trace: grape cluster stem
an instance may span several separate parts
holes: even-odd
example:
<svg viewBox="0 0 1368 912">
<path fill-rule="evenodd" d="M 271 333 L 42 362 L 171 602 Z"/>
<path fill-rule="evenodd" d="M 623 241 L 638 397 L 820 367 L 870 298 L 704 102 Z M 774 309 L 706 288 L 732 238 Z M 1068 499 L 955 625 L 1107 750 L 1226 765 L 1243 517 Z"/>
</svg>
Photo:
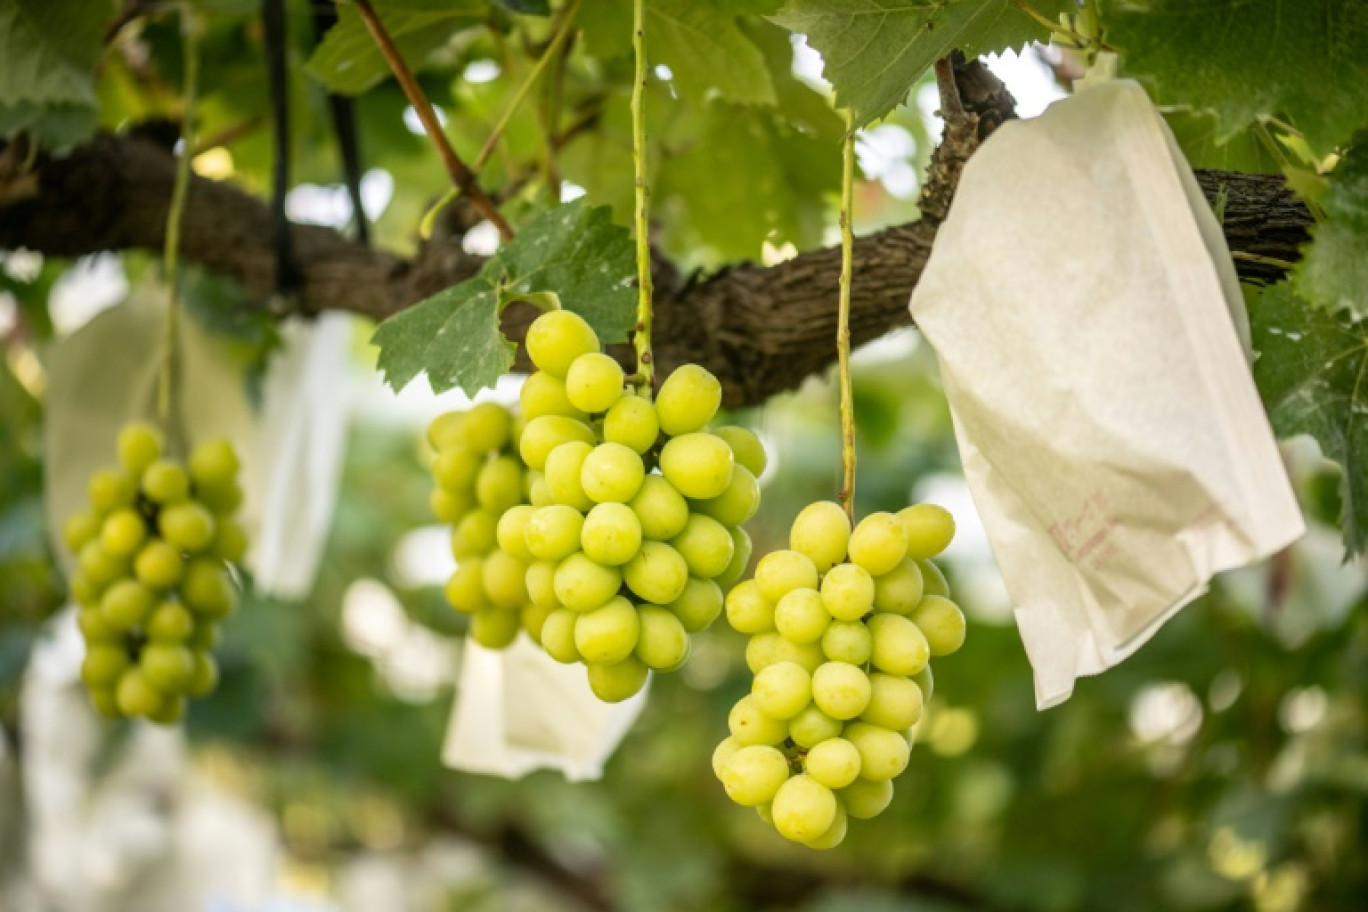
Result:
<svg viewBox="0 0 1368 912">
<path fill-rule="evenodd" d="M 634 340 L 637 357 L 638 392 L 649 399 L 653 388 L 654 364 L 651 349 L 653 284 L 649 241 L 647 169 L 646 164 L 645 101 L 647 70 L 644 0 L 633 0 L 633 44 L 635 59 L 635 74 L 631 103 L 633 130 L 633 155 L 635 174 L 635 225 L 638 281 L 638 306 Z"/>
<path fill-rule="evenodd" d="M 856 458 L 856 435 L 850 362 L 850 331 L 849 322 L 851 291 L 853 272 L 853 240 L 852 221 L 853 209 L 854 127 L 853 116 L 848 109 L 845 114 L 847 131 L 843 141 L 843 155 L 842 198 L 840 216 L 841 244 L 841 271 L 839 283 L 837 344 L 840 393 L 840 409 L 842 444 L 843 483 L 838 499 L 853 526 Z"/>
</svg>

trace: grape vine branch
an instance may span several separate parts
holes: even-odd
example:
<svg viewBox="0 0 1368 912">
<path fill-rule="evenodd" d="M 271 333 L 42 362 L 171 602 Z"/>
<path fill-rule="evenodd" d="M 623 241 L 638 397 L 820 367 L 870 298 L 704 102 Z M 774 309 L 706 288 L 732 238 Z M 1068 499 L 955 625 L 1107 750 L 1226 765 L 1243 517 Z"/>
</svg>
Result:
<svg viewBox="0 0 1368 912">
<path fill-rule="evenodd" d="M 778 265 L 740 264 L 706 277 L 681 275 L 659 256 L 653 262 L 655 363 L 662 372 L 689 361 L 705 366 L 722 380 L 728 405 L 754 404 L 795 385 L 833 362 L 836 314 L 829 297 L 841 271 L 839 247 L 811 250 Z M 72 256 L 127 249 L 162 250 L 177 160 L 167 147 L 136 132 L 120 136 L 102 134 L 63 159 L 41 156 L 32 171 L 22 169 L 23 150 L 0 146 L 0 247 L 29 249 L 49 255 Z M 938 148 L 924 190 L 923 219 L 854 239 L 853 267 L 862 277 L 851 301 L 851 340 L 856 347 L 910 321 L 906 305 L 931 249 L 939 214 L 946 208 L 958 169 L 980 133 L 1003 119 L 1011 98 L 986 68 L 972 60 L 954 69 L 965 110 L 977 119 L 971 136 L 951 137 Z M 411 258 L 365 247 L 326 227 L 294 225 L 291 240 L 301 278 L 296 305 L 304 316 L 334 309 L 381 319 L 478 272 L 484 260 L 462 250 L 460 235 L 439 232 Z M 193 177 L 181 233 L 184 260 L 238 280 L 265 310 L 275 287 L 276 262 L 270 213 L 265 202 L 229 184 Z M 1224 188 L 1226 203 L 1223 227 L 1239 273 L 1245 279 L 1274 282 L 1286 272 L 1279 262 L 1296 262 L 1308 237 L 1311 215 L 1279 176 L 1200 170 L 1197 178 L 1210 201 Z M 518 341 L 536 311 L 515 305 L 505 310 L 505 330 Z M 624 363 L 631 364 L 631 350 L 623 349 Z"/>
</svg>

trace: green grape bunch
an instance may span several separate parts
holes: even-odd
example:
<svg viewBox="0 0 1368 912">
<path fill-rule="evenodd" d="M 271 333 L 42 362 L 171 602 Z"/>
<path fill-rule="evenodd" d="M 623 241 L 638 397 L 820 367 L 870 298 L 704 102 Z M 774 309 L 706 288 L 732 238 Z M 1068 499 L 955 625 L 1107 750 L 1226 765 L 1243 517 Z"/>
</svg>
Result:
<svg viewBox="0 0 1368 912">
<path fill-rule="evenodd" d="M 80 673 L 96 709 L 109 717 L 140 717 L 162 724 L 173 724 L 184 716 L 187 697 L 204 697 L 216 687 L 219 669 L 210 653 L 219 640 L 219 623 L 237 608 L 237 594 L 229 565 L 239 562 L 247 549 L 247 534 L 233 518 L 243 498 L 237 479 L 239 459 L 227 440 L 206 441 L 195 447 L 184 464 L 166 454 L 159 433 L 147 424 L 127 424 L 117 437 L 119 467 L 98 470 L 88 481 L 89 509 L 71 516 L 64 525 L 64 540 L 77 559 L 69 590 L 79 606 L 78 622 L 87 649 Z"/>
<path fill-rule="evenodd" d="M 698 365 L 683 365 L 664 380 L 654 401 L 634 392 L 617 361 L 603 353 L 593 329 L 577 314 L 559 309 L 543 314 L 529 327 L 525 346 L 537 370 L 526 380 L 520 395 L 523 426 L 517 450 L 530 475 L 529 505 L 513 507 L 498 523 L 499 541 L 529 560 L 525 576 L 527 598 L 542 613 L 537 638 L 548 655 L 562 663 L 584 662 L 592 691 L 605 702 L 619 702 L 642 690 L 650 670 L 666 672 L 679 668 L 689 656 L 691 634 L 705 630 L 722 611 L 725 588 L 740 578 L 751 556 L 751 540 L 741 525 L 759 510 L 759 477 L 766 465 L 765 451 L 754 433 L 739 427 L 708 428 L 722 402 L 720 381 Z"/>
<path fill-rule="evenodd" d="M 728 622 L 749 637 L 745 658 L 754 677 L 751 692 L 736 703 L 728 717 L 729 735 L 714 752 L 713 768 L 729 796 L 740 805 L 751 806 L 784 837 L 813 848 L 832 848 L 844 840 L 849 818 L 867 819 L 882 813 L 893 797 L 892 780 L 908 766 L 913 729 L 934 686 L 929 659 L 958 651 L 965 638 L 965 618 L 950 596 L 945 578 L 931 560 L 950 543 L 955 529 L 950 513 L 929 503 L 865 517 L 853 530 L 842 507 L 824 500 L 803 508 L 790 528 L 790 549 L 774 551 L 758 560 L 753 578 L 736 585 L 724 601 Z"/>
<path fill-rule="evenodd" d="M 458 565 L 446 584 L 445 594 L 452 607 L 469 617 L 469 634 L 477 643 L 495 650 L 510 645 L 523 628 L 537 641 L 547 612 L 529 600 L 525 577 L 532 558 L 524 543 L 522 531 L 530 506 L 526 505 L 536 474 L 528 472 L 517 452 L 522 425 L 509 409 L 495 403 L 480 403 L 466 412 L 449 412 L 432 421 L 427 436 L 437 454 L 431 466 L 435 484 L 430 500 L 434 514 L 451 528 L 451 551 Z"/>
</svg>

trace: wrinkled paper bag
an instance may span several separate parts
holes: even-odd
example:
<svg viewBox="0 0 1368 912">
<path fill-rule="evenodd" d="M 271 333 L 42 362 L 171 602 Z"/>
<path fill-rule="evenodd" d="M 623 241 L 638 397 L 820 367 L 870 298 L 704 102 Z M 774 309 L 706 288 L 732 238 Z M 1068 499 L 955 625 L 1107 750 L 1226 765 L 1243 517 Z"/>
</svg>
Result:
<svg viewBox="0 0 1368 912">
<path fill-rule="evenodd" d="M 516 779 L 538 769 L 557 769 L 570 781 L 600 779 L 604 765 L 644 707 L 648 687 L 620 704 L 606 704 L 590 691 L 584 666 L 558 664 L 522 633 L 506 650 L 490 650 L 466 639 L 455 701 L 443 753 L 444 763 L 461 770 Z"/>
<path fill-rule="evenodd" d="M 1037 704 L 1041 709 L 1068 699 L 1077 677 L 1102 672 L 1134 652 L 1176 611 L 1205 591 L 1213 574 L 1260 560 L 1303 535 L 1302 520 L 1246 360 L 1248 320 L 1221 230 L 1164 122 L 1138 83 L 1105 81 L 1053 105 L 1036 119 L 1006 123 L 970 158 L 909 308 L 938 357 L 968 483 L 1016 611 L 1018 627 L 1035 674 Z"/>
</svg>

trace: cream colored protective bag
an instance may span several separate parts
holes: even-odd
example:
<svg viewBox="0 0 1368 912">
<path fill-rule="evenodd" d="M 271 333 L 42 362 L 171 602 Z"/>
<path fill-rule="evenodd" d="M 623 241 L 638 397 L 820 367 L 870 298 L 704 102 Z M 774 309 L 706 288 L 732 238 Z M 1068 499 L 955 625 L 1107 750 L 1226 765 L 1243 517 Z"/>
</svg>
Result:
<svg viewBox="0 0 1368 912">
<path fill-rule="evenodd" d="M 1246 360 L 1248 328 L 1240 291 L 1219 226 L 1161 117 L 1139 85 L 1125 80 L 1100 83 L 1053 105 L 1036 119 L 1005 123 L 969 160 L 909 309 L 937 354 L 969 486 L 1013 602 L 1021 635 L 1035 673 L 1037 704 L 1043 708 L 1067 699 L 1077 677 L 1104 671 L 1137 650 L 1176 611 L 1205 591 L 1213 574 L 1259 560 L 1287 546 L 1305 532 L 1302 520 Z"/>
</svg>

